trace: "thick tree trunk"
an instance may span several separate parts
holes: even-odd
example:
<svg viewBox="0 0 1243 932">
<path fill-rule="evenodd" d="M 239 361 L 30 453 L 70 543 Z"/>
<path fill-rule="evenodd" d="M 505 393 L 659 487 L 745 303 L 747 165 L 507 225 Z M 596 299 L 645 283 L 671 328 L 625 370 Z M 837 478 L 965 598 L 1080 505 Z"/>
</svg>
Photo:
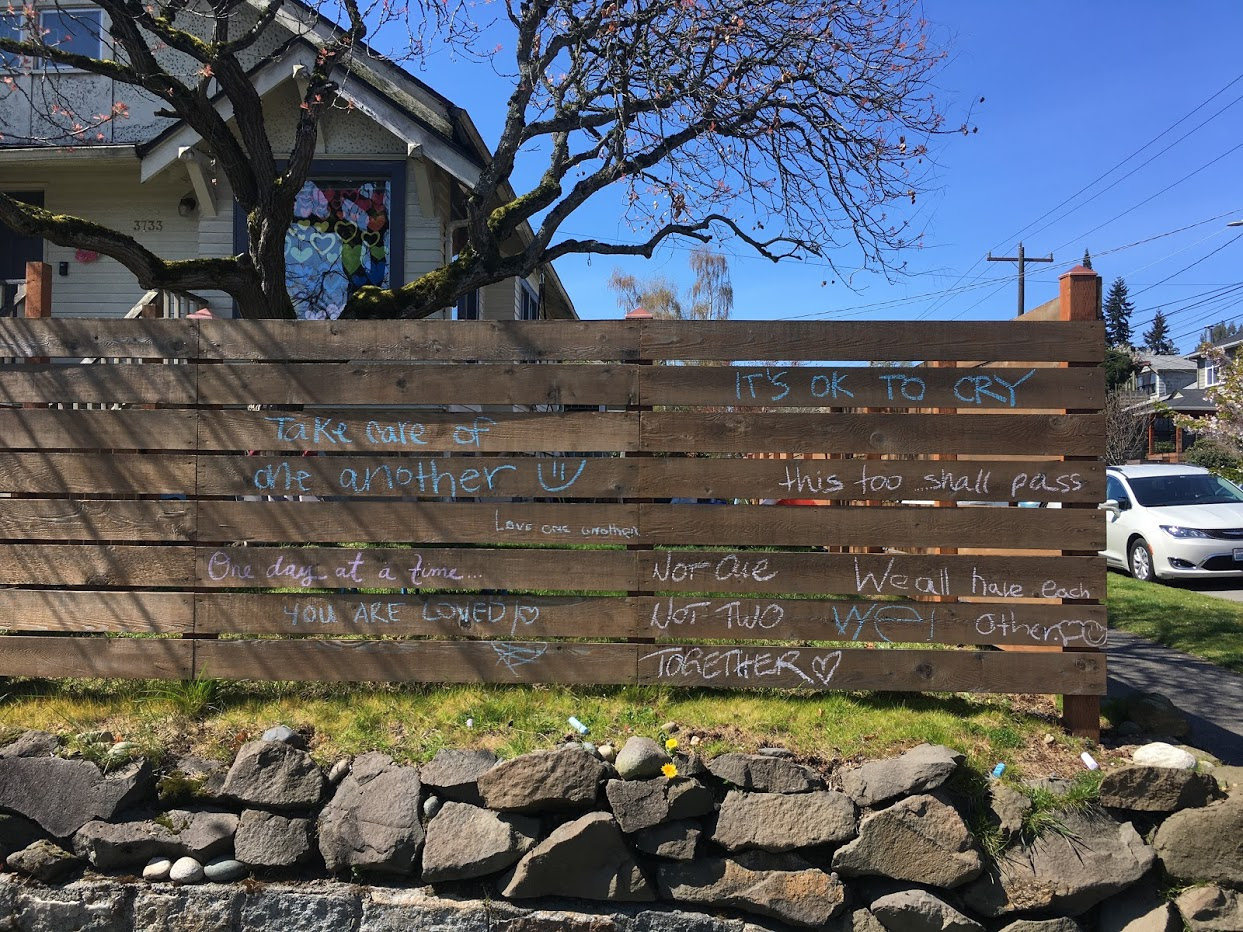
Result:
<svg viewBox="0 0 1243 932">
<path fill-rule="evenodd" d="M 289 225 L 288 217 L 283 223 L 272 216 L 282 214 L 268 198 L 264 198 L 258 207 L 249 214 L 247 220 L 248 242 L 248 256 L 257 280 L 257 292 L 236 296 L 241 316 L 245 318 L 292 318 L 296 316 L 286 285 L 286 270 L 285 243 Z"/>
</svg>

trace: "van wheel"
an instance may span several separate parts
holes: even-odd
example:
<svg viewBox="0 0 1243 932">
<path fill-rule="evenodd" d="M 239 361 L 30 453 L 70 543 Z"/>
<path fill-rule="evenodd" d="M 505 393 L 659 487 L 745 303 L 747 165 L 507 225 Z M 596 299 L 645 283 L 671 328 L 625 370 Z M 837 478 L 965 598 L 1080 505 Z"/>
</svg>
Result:
<svg viewBox="0 0 1243 932">
<path fill-rule="evenodd" d="M 1156 581 L 1153 559 L 1150 547 L 1143 538 L 1139 537 L 1131 543 L 1128 553 L 1128 564 L 1131 576 L 1138 581 L 1149 582 Z"/>
</svg>

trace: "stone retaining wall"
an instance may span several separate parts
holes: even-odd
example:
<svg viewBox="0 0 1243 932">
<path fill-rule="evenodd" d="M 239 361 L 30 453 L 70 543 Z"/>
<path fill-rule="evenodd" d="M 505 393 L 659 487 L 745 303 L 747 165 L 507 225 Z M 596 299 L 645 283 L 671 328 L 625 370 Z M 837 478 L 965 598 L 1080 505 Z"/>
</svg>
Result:
<svg viewBox="0 0 1243 932">
<path fill-rule="evenodd" d="M 727 754 L 707 761 L 673 752 L 648 739 L 631 739 L 616 757 L 573 744 L 500 762 L 487 751 L 443 751 L 423 767 L 402 766 L 376 752 L 322 770 L 287 729 L 245 745 L 229 765 L 187 758 L 167 773 L 121 756 L 105 772 L 88 760 L 60 757 L 55 737 L 29 732 L 0 753 L 0 930 L 242 930 L 283 924 L 303 932 L 386 932 L 400 929 L 619 932 L 812 928 L 858 932 L 1075 932 L 1166 932 L 1185 924 L 1195 932 L 1243 930 L 1243 796 L 1226 796 L 1212 777 L 1187 768 L 1131 765 L 1104 776 L 1098 804 L 1044 814 L 1047 831 L 1032 840 L 1021 831 L 1031 795 L 996 780 L 985 795 L 959 772 L 963 757 L 947 747 L 923 745 L 894 758 L 823 774 L 780 755 Z M 1007 844 L 988 855 L 968 824 Z M 1190 885 L 1172 904 L 1157 891 Z M 1043 788 L 1056 795 L 1066 785 L 1044 780 Z"/>
</svg>

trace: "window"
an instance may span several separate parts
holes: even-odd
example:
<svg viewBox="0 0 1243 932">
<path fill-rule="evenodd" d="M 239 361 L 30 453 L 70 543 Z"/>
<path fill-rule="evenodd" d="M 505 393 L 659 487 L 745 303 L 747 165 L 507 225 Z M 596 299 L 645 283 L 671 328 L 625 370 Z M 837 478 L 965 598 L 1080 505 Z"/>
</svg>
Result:
<svg viewBox="0 0 1243 932">
<path fill-rule="evenodd" d="M 1119 479 L 1112 475 L 1107 475 L 1107 483 L 1106 496 L 1107 500 L 1113 500 L 1118 502 L 1125 507 L 1129 505 L 1129 499 L 1122 483 Z"/>
<path fill-rule="evenodd" d="M 48 46 L 66 52 L 96 58 L 102 57 L 104 49 L 103 42 L 102 11 L 95 9 L 75 9 L 69 8 L 40 13 L 39 20 L 42 42 Z M 38 67 L 48 70 L 64 69 L 70 67 L 50 61 L 40 61 Z"/>
<path fill-rule="evenodd" d="M 519 320 L 540 320 L 540 304 L 538 292 L 526 279 L 520 279 Z"/>
<path fill-rule="evenodd" d="M 1204 360 L 1204 387 L 1209 387 L 1217 384 L 1219 379 L 1218 366 L 1214 360 L 1206 357 Z"/>
<path fill-rule="evenodd" d="M 326 160 L 313 163 L 311 175 L 295 199 L 294 218 L 285 239 L 286 284 L 299 319 L 337 319 L 351 296 L 363 286 L 398 287 L 403 284 L 405 167 L 401 162 L 352 162 Z M 234 245 L 237 252 L 246 250 L 247 236 L 244 212 L 234 211 Z"/>
<path fill-rule="evenodd" d="M 461 320 L 479 320 L 479 290 L 477 289 L 460 297 L 456 307 L 456 319 Z"/>
<path fill-rule="evenodd" d="M 0 16 L 0 37 L 11 39 L 16 41 L 22 39 L 23 35 L 21 13 L 2 12 Z M 0 70 L 8 72 L 19 70 L 21 65 L 21 56 L 0 51 Z"/>
</svg>

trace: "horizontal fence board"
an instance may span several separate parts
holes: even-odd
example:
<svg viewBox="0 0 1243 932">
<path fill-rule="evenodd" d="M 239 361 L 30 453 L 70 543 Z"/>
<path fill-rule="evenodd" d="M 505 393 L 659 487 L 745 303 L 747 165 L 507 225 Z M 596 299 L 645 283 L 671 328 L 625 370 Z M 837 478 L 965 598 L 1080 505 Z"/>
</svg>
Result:
<svg viewBox="0 0 1243 932">
<path fill-rule="evenodd" d="M 202 321 L 198 325 L 201 329 L 201 356 L 206 359 L 317 360 L 332 361 L 361 360 L 499 361 L 510 360 L 622 360 L 638 358 L 638 321 L 446 321 L 442 320 L 328 321 L 254 320 L 250 321 Z"/>
<path fill-rule="evenodd" d="M 111 454 L 47 453 L 41 452 L 19 453 L 0 452 L 0 491 L 33 494 L 85 495 L 90 494 L 195 494 L 196 466 L 194 455 L 186 453 L 162 454 L 153 453 Z"/>
<path fill-rule="evenodd" d="M 183 501 L 113 501 L 58 499 L 0 499 L 0 540 L 57 541 L 69 540 L 130 542 L 134 541 L 183 542 L 192 540 L 196 503 Z"/>
<path fill-rule="evenodd" d="M 594 684 L 634 683 L 638 645 L 559 643 L 527 641 L 331 641 L 305 640 L 228 640 L 195 642 L 197 675 L 231 679 L 455 683 L 464 682 Z"/>
<path fill-rule="evenodd" d="M 333 637 L 342 635 L 460 637 L 491 639 L 565 637 L 841 641 L 991 645 L 1103 647 L 1107 637 L 1105 607 L 1098 605 L 898 602 L 859 600 L 820 601 L 687 597 L 560 597 L 490 594 L 328 594 L 318 593 L 232 594 L 213 593 L 196 595 L 196 631 L 202 633 L 303 635 Z"/>
<path fill-rule="evenodd" d="M 771 406 L 776 407 L 870 406 L 894 408 L 937 407 L 959 407 L 968 410 L 1014 410 L 1065 407 L 1096 410 L 1103 405 L 1105 384 L 1102 368 L 1049 368 L 1015 367 L 980 369 L 941 368 L 750 366 L 736 364 L 729 366 L 648 366 L 638 371 L 641 403 L 655 405 Z"/>
<path fill-rule="evenodd" d="M 316 405 L 395 404 L 445 405 L 476 404 L 508 405 L 519 404 L 598 404 L 625 405 L 638 403 L 637 370 L 633 367 L 582 364 L 380 365 L 315 363 L 202 366 L 199 373 L 198 401 L 203 404 L 312 404 Z"/>
<path fill-rule="evenodd" d="M 194 629 L 194 607 L 192 594 L 171 592 L 113 592 L 0 589 L 0 627 L 26 631 L 91 632 L 191 633 Z"/>
<path fill-rule="evenodd" d="M 647 616 L 626 598 L 523 596 L 478 593 L 396 594 L 198 594 L 196 613 L 198 632 L 335 636 L 347 635 L 461 637 L 496 639 L 516 638 L 577 637 L 623 638 L 640 636 L 640 619 Z"/>
<path fill-rule="evenodd" d="M 614 452 L 638 450 L 638 415 L 634 413 L 571 412 L 567 413 L 406 410 L 338 411 L 315 412 L 204 410 L 199 419 L 199 449 L 222 451 L 236 450 L 311 451 L 346 453 L 515 452 Z"/>
<path fill-rule="evenodd" d="M 166 587 L 191 587 L 194 583 L 194 549 L 187 547 L 175 547 L 42 543 L 36 546 L 25 544 L 0 544 L 0 585 L 123 587 L 151 586 Z"/>
<path fill-rule="evenodd" d="M 1045 455 L 1098 455 L 1105 424 L 1099 415 L 978 414 L 974 415 L 892 414 L 714 413 L 644 412 L 641 425 L 641 450 L 656 452 L 680 451 L 706 453 L 823 453 Z"/>
<path fill-rule="evenodd" d="M 831 554 L 822 552 L 655 550 L 637 554 L 640 590 L 649 591 L 796 594 L 853 594 L 895 596 L 963 596 L 994 599 L 1017 598 L 1056 598 L 1103 599 L 1107 580 L 1103 560 L 1094 557 L 916 555 L 895 553 L 873 554 Z"/>
<path fill-rule="evenodd" d="M 583 505 L 551 504 L 497 505 L 472 503 L 304 502 L 237 502 L 206 501 L 197 503 L 199 541 L 313 542 L 446 543 L 622 544 L 639 542 L 638 506 L 633 504 Z"/>
<path fill-rule="evenodd" d="M 0 365 L 0 403 L 93 403 L 124 404 L 157 403 L 171 405 L 189 405 L 195 403 L 195 373 L 190 366 L 93 364 L 89 365 Z"/>
<path fill-rule="evenodd" d="M 205 501 L 198 504 L 198 541 L 313 542 L 438 543 L 745 545 L 784 546 L 993 547 L 1029 548 L 1059 542 L 1067 549 L 1096 551 L 1104 546 L 1104 518 L 1098 511 L 1006 508 L 959 509 L 842 507 L 833 509 L 768 506 L 427 503 L 399 502 L 250 502 Z"/>
<path fill-rule="evenodd" d="M 278 587 L 323 588 L 351 585 L 382 589 L 416 588 L 425 590 L 534 589 L 605 591 L 637 589 L 635 553 L 609 550 L 556 550 L 460 548 L 294 548 L 257 546 L 247 547 L 197 548 L 197 586 L 208 588 Z"/>
<path fill-rule="evenodd" d="M 194 450 L 196 443 L 196 412 L 192 410 L 69 410 L 0 408 L 0 450 Z"/>
<path fill-rule="evenodd" d="M 1105 525 L 1101 512 L 1073 509 L 877 507 L 822 507 L 675 505 L 640 505 L 639 541 L 651 544 L 896 547 L 997 547 L 1025 549 L 1059 543 L 1065 549 L 1096 551 L 1105 546 Z"/>
<path fill-rule="evenodd" d="M 795 459 L 781 460 L 656 456 L 639 458 L 530 456 L 516 457 L 372 456 L 294 457 L 203 455 L 198 458 L 198 493 L 205 496 L 288 495 L 371 497 L 491 497 L 757 499 L 784 498 L 839 500 L 1058 501 L 1095 503 L 1104 500 L 1104 465 L 1097 463 L 974 461 L 967 462 Z M 161 492 L 183 490 L 159 467 L 160 458 L 146 456 L 138 459 L 153 475 L 148 487 L 135 480 L 130 488 Z M 43 479 L 25 491 L 49 491 L 54 482 Z M 89 465 L 81 465 L 73 474 L 89 477 Z M 41 478 L 40 460 L 26 468 Z M 0 483 L 6 460 L 0 454 Z"/>
<path fill-rule="evenodd" d="M 646 320 L 641 331 L 641 359 L 733 360 L 742 356 L 757 361 L 1035 361 L 1102 362 L 1104 354 L 1104 325 L 1098 321 L 721 321 L 717 322 Z"/>
<path fill-rule="evenodd" d="M 1051 653 L 1011 653 L 996 651 L 821 649 L 800 647 L 708 645 L 656 645 L 639 649 L 639 683 L 650 685 L 729 688 L 797 688 L 813 690 L 862 690 L 1009 693 L 1059 693 L 1063 695 L 1103 695 L 1105 691 L 1105 655 L 1097 652 Z"/>
<path fill-rule="evenodd" d="M 0 320 L 0 357 L 109 358 L 194 358 L 197 354 L 198 326 L 196 321 L 178 320 L 55 318 L 34 319 L 4 318 Z"/>
<path fill-rule="evenodd" d="M 121 678 L 138 679 L 190 679 L 194 676 L 193 654 L 195 641 L 166 638 L 64 637 L 48 637 L 12 635 L 0 637 L 0 676 Z"/>
<path fill-rule="evenodd" d="M 898 596 L 964 596 L 989 599 L 1044 598 L 1100 599 L 1105 593 L 1106 576 L 1103 561 L 1096 557 L 1056 557 L 795 553 L 777 551 L 661 550 L 644 551 L 453 548 L 294 548 L 256 547 L 197 548 L 196 586 L 207 588 L 325 588 L 348 585 L 378 589 L 528 589 L 720 593 L 818 594 L 823 593 Z M 167 578 L 159 574 L 159 562 L 153 559 L 148 585 L 182 585 L 179 564 Z"/>
</svg>

